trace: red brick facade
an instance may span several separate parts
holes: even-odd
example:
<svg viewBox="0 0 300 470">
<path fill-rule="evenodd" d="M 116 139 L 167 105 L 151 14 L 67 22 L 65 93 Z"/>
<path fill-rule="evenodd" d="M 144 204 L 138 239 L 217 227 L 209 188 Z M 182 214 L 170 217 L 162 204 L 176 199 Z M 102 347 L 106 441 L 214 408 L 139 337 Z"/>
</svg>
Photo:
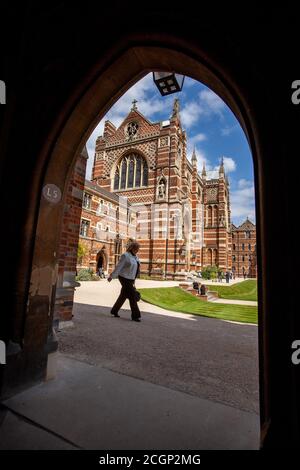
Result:
<svg viewBox="0 0 300 470">
<path fill-rule="evenodd" d="M 77 270 L 84 268 L 89 268 L 96 272 L 100 266 L 106 272 L 111 272 L 125 248 L 127 240 L 136 236 L 136 214 L 134 209 L 126 199 L 102 189 L 95 183 L 85 180 L 80 228 L 80 241 L 86 249 L 86 253 L 84 257 L 78 260 L 77 266 Z"/>
<path fill-rule="evenodd" d="M 256 261 L 256 229 L 254 224 L 248 219 L 238 227 L 235 227 L 232 223 L 232 272 L 238 277 L 245 277 L 256 278 L 257 274 Z"/>
<path fill-rule="evenodd" d="M 72 314 L 74 291 L 76 284 L 75 278 L 76 274 L 77 251 L 79 236 L 80 221 L 82 209 L 82 200 L 85 180 L 86 166 L 88 155 L 85 148 L 76 161 L 67 190 L 64 203 L 64 215 L 62 225 L 60 240 L 59 265 L 58 281 L 56 287 L 56 299 L 55 304 L 54 319 L 63 321 L 72 319 Z"/>
<path fill-rule="evenodd" d="M 136 213 L 136 232 L 135 237 L 141 244 L 140 256 L 141 260 L 141 272 L 154 277 L 174 279 L 184 278 L 187 272 L 200 270 L 202 266 L 217 263 L 223 271 L 231 269 L 231 244 L 229 187 L 222 162 L 220 168 L 219 177 L 215 179 L 206 179 L 206 173 L 204 168 L 201 177 L 197 170 L 197 156 L 193 153 L 192 164 L 188 161 L 186 153 L 187 137 L 181 126 L 178 103 L 176 99 L 171 119 L 160 123 L 150 123 L 137 109 L 135 104 L 118 129 L 110 122 L 106 120 L 103 136 L 97 138 L 92 179 L 101 188 L 115 195 L 126 197 Z M 146 184 L 138 175 L 138 185 L 134 184 L 137 178 L 137 168 L 139 157 L 143 160 L 143 172 L 147 168 Z"/>
<path fill-rule="evenodd" d="M 187 137 L 181 126 L 178 101 L 175 101 L 171 119 L 160 123 L 151 123 L 139 112 L 134 104 L 129 114 L 118 129 L 110 122 L 106 120 L 103 134 L 96 142 L 92 181 L 85 180 L 87 154 L 86 149 L 77 160 L 67 192 L 61 242 L 59 282 L 57 286 L 56 317 L 62 320 L 71 318 L 76 271 L 82 268 L 91 268 L 95 273 L 100 266 L 107 274 L 112 271 L 125 247 L 129 238 L 137 239 L 140 243 L 141 274 L 160 279 L 185 279 L 188 272 L 201 270 L 204 266 L 217 265 L 224 271 L 233 270 L 237 276 L 242 276 L 243 272 L 252 277 L 256 277 L 255 236 L 255 226 L 249 221 L 238 228 L 231 224 L 229 185 L 222 160 L 217 178 L 209 179 L 204 166 L 200 176 L 197 166 L 197 157 L 194 150 L 191 164 L 187 158 L 186 151 Z M 81 243 L 86 247 L 86 254 L 81 260 L 77 260 L 78 232 Z M 242 241 L 245 231 L 251 231 L 250 240 Z M 251 247 L 248 251 L 248 242 Z"/>
</svg>

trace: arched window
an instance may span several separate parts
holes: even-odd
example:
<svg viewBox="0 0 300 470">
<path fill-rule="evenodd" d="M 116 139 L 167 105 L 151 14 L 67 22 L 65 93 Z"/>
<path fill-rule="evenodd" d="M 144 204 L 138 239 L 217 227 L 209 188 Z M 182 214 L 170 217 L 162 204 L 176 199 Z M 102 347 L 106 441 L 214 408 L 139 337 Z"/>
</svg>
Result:
<svg viewBox="0 0 300 470">
<path fill-rule="evenodd" d="M 217 249 L 214 249 L 213 252 L 213 265 L 215 265 L 215 267 L 218 263 L 218 253 Z"/>
<path fill-rule="evenodd" d="M 120 177 L 119 174 L 119 167 L 117 167 L 114 178 L 114 190 L 120 189 L 119 188 Z"/>
<path fill-rule="evenodd" d="M 217 225 L 218 221 L 218 206 L 215 205 L 213 209 L 213 218 L 212 223 L 213 225 Z"/>
<path fill-rule="evenodd" d="M 211 267 L 213 264 L 213 251 L 212 249 L 208 249 L 208 262 Z"/>
<path fill-rule="evenodd" d="M 117 166 L 115 171 L 114 180 L 114 190 L 126 189 L 142 187 L 148 185 L 148 166 L 146 160 L 140 155 L 132 153 L 123 157 Z"/>
<path fill-rule="evenodd" d="M 208 209 L 208 225 L 211 226 L 212 224 L 212 206 L 209 206 Z"/>
</svg>

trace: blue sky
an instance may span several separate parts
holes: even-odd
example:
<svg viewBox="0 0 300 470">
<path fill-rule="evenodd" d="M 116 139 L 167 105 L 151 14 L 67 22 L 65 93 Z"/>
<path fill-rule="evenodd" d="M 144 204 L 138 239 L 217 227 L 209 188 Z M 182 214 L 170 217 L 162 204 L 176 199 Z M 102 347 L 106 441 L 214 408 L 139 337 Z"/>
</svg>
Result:
<svg viewBox="0 0 300 470">
<path fill-rule="evenodd" d="M 169 119 L 171 114 L 174 98 L 178 97 L 180 101 L 180 114 L 182 126 L 187 133 L 188 156 L 190 160 L 195 145 L 199 171 L 201 172 L 203 163 L 205 162 L 208 177 L 214 177 L 219 166 L 222 156 L 224 157 L 225 170 L 230 182 L 230 193 L 231 199 L 232 221 L 235 225 L 239 225 L 248 217 L 255 223 L 253 166 L 251 152 L 244 133 L 237 120 L 231 110 L 217 95 L 204 85 L 186 76 L 182 92 L 165 97 L 161 96 L 152 79 L 151 73 L 138 82 L 120 98 L 100 122 L 94 130 L 87 142 L 87 148 L 89 156 L 86 179 L 90 179 L 93 161 L 96 138 L 103 133 L 104 121 L 108 119 L 118 127 L 130 111 L 133 99 L 137 100 L 137 108 L 149 121 L 156 122 Z"/>
</svg>

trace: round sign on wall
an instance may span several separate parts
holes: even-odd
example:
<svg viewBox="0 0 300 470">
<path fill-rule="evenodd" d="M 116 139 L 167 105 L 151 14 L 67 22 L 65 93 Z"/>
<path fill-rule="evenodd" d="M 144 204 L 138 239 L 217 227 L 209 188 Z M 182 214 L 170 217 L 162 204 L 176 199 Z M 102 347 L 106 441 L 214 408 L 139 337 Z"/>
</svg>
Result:
<svg viewBox="0 0 300 470">
<path fill-rule="evenodd" d="M 44 186 L 43 191 L 43 195 L 46 200 L 53 203 L 58 203 L 61 199 L 61 191 L 56 185 L 52 184 L 48 184 Z"/>
</svg>

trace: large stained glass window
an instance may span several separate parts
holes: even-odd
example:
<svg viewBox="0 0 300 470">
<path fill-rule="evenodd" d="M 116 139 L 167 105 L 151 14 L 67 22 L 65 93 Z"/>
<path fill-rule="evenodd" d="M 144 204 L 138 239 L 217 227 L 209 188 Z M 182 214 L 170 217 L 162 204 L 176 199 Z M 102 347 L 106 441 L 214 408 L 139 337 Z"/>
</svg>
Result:
<svg viewBox="0 0 300 470">
<path fill-rule="evenodd" d="M 123 159 L 121 162 L 120 171 L 121 174 L 120 189 L 125 189 L 126 187 L 127 169 L 127 161 Z"/>
<path fill-rule="evenodd" d="M 136 187 L 140 187 L 141 185 L 141 169 L 142 161 L 140 157 L 136 162 L 136 170 L 135 181 Z"/>
<path fill-rule="evenodd" d="M 114 180 L 114 190 L 120 189 L 119 188 L 120 179 L 119 174 L 119 168 L 117 168 L 115 173 Z"/>
<path fill-rule="evenodd" d="M 134 157 L 130 157 L 128 164 L 128 179 L 127 186 L 128 188 L 132 188 L 133 187 L 134 179 L 134 170 L 135 162 Z"/>
<path fill-rule="evenodd" d="M 114 179 L 114 190 L 118 190 L 143 187 L 148 185 L 148 166 L 146 160 L 141 155 L 135 154 L 131 154 L 122 158 L 117 167 L 115 172 Z"/>
</svg>

